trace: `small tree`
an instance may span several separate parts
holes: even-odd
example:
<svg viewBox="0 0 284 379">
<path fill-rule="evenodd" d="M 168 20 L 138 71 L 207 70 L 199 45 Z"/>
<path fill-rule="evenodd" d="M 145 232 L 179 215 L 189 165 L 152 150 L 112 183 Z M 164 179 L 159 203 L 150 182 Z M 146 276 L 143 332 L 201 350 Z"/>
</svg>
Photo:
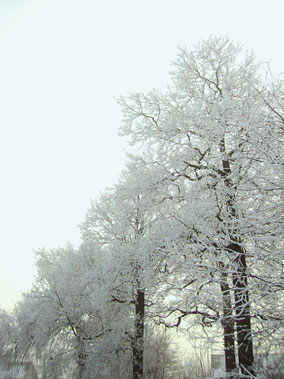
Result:
<svg viewBox="0 0 284 379">
<path fill-rule="evenodd" d="M 59 378 L 68 375 L 74 375 L 79 378 L 87 378 L 104 365 L 105 361 L 99 361 L 96 368 L 94 355 L 103 356 L 101 341 L 103 337 L 106 343 L 110 341 L 109 336 L 112 332 L 111 326 L 116 317 L 116 310 L 108 298 L 108 290 L 107 280 L 104 276 L 104 270 L 105 266 L 100 264 L 99 250 L 97 246 L 83 245 L 78 251 L 69 245 L 63 248 L 48 251 L 44 249 L 38 251 L 36 263 L 37 271 L 35 282 L 32 289 L 26 293 L 16 307 L 14 313 L 14 325 L 13 330 L 17 337 L 17 354 L 19 358 L 26 355 L 37 358 L 41 363 L 43 374 L 49 377 Z"/>
</svg>

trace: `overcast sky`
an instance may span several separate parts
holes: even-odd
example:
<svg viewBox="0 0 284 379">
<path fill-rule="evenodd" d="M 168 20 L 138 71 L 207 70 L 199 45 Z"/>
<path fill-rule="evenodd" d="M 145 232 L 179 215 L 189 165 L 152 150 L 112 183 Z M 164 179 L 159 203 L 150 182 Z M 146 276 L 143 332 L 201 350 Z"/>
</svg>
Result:
<svg viewBox="0 0 284 379">
<path fill-rule="evenodd" d="M 191 46 L 210 35 L 228 35 L 231 39 L 243 43 L 246 48 L 254 50 L 260 61 L 271 61 L 272 70 L 277 73 L 283 71 L 283 24 L 284 0 L 237 0 L 195 0 L 138 0 L 0 0 L 0 163 L 1 167 L 0 198 L 0 252 L 1 256 L 0 277 L 0 307 L 11 307 L 19 297 L 20 293 L 31 285 L 33 274 L 33 250 L 43 246 L 50 248 L 62 245 L 69 241 L 78 246 L 80 238 L 78 226 L 83 220 L 91 199 L 95 198 L 106 186 L 114 183 L 123 167 L 126 143 L 116 135 L 122 115 L 115 99 L 120 95 L 132 91 L 146 91 L 152 88 L 165 89 L 170 80 L 168 74 L 175 59 L 178 46 Z"/>
</svg>

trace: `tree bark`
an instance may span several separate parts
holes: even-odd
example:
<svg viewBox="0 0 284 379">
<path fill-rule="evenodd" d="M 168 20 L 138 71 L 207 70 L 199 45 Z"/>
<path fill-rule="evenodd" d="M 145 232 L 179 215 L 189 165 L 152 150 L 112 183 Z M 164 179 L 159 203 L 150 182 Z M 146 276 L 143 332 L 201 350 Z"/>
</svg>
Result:
<svg viewBox="0 0 284 379">
<path fill-rule="evenodd" d="M 133 353 L 133 379 L 143 379 L 143 367 L 144 345 L 144 324 L 145 302 L 145 292 L 142 288 L 137 290 L 135 305 L 135 319 L 134 330 Z"/>
<path fill-rule="evenodd" d="M 232 256 L 232 263 L 234 264 L 232 276 L 235 306 L 235 319 L 237 335 L 238 353 L 238 360 L 240 369 L 243 374 L 250 374 L 254 375 L 253 368 L 252 368 L 254 361 L 251 327 L 251 321 L 248 286 L 246 270 L 246 253 L 241 243 L 241 237 L 236 234 L 235 226 L 229 226 L 228 229 L 231 243 L 227 246 L 227 250 Z M 235 189 L 230 178 L 231 174 L 231 162 L 227 159 L 223 159 L 222 162 L 224 183 L 228 191 L 226 204 L 228 213 L 231 220 L 231 224 L 233 225 L 235 220 L 237 220 L 237 213 L 235 207 Z M 225 153 L 225 139 L 223 138 L 220 143 L 220 152 Z"/>
<path fill-rule="evenodd" d="M 235 269 L 233 273 L 234 296 L 235 302 L 236 325 L 238 348 L 238 356 L 239 366 L 243 374 L 250 374 L 254 375 L 253 366 L 254 360 L 251 327 L 251 322 L 249 298 L 248 285 L 246 271 L 246 257 L 244 249 L 238 244 L 230 244 L 230 249 L 236 254 L 235 261 Z"/>
<path fill-rule="evenodd" d="M 222 322 L 223 330 L 224 348 L 225 356 L 225 362 L 226 372 L 231 373 L 236 371 L 235 345 L 234 326 L 233 312 L 229 285 L 227 279 L 227 275 L 224 271 L 222 274 L 222 280 L 220 284 L 223 300 L 223 318 Z"/>
<path fill-rule="evenodd" d="M 77 362 L 78 366 L 78 379 L 83 379 L 85 374 L 86 364 L 86 360 L 87 356 L 85 351 L 84 342 L 80 336 L 78 336 L 78 358 Z"/>
</svg>

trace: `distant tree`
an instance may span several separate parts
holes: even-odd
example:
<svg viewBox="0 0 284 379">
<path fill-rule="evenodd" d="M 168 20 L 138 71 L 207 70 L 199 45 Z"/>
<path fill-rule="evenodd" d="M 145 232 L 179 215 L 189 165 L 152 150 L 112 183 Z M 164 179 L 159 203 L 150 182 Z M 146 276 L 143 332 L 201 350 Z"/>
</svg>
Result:
<svg viewBox="0 0 284 379">
<path fill-rule="evenodd" d="M 18 338 L 16 333 L 15 320 L 12 313 L 2 309 L 0 311 L 0 359 L 1 365 L 6 368 L 10 368 L 12 363 L 17 362 L 17 356 Z"/>
<path fill-rule="evenodd" d="M 100 263 L 99 248 L 93 245 L 92 247 L 84 245 L 79 250 L 75 250 L 72 246 L 48 251 L 44 249 L 38 251 L 36 260 L 37 274 L 33 288 L 25 294 L 15 309 L 14 314 L 14 326 L 17 337 L 17 352 L 18 356 L 30 355 L 39 359 L 42 363 L 44 375 L 56 378 L 74 375 L 79 378 L 87 378 L 95 372 L 99 372 L 109 364 L 105 356 L 106 351 L 103 347 L 109 342 L 109 357 L 115 354 L 115 338 L 108 336 L 113 333 L 112 326 L 116 318 L 117 308 L 108 300 L 107 281 L 111 279 L 104 276 L 104 265 Z M 98 362 L 94 359 L 95 355 L 102 358 Z"/>
<path fill-rule="evenodd" d="M 144 378 L 155 379 L 173 378 L 178 370 L 178 369 L 181 364 L 181 360 L 179 359 L 175 344 L 173 344 L 173 337 L 164 329 L 158 330 L 154 328 L 149 325 L 146 329 L 145 338 L 145 361 Z"/>
</svg>

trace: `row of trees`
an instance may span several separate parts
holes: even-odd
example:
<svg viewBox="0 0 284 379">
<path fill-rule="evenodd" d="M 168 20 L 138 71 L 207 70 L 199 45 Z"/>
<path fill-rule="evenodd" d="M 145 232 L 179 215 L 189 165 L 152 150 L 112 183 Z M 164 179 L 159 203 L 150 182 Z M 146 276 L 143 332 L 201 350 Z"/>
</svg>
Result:
<svg viewBox="0 0 284 379">
<path fill-rule="evenodd" d="M 137 155 L 129 155 L 127 166 L 118 183 L 93 202 L 82 225 L 82 244 L 77 251 L 71 246 L 49 252 L 44 250 L 38 252 L 37 263 L 38 275 L 33 289 L 25 295 L 11 316 L 4 314 L 1 318 L 7 333 L 1 340 L 1 356 L 31 354 L 42 358 L 48 350 L 49 361 L 46 365 L 58 370 L 56 377 L 64 376 L 65 370 L 73 371 L 75 377 L 88 378 L 116 372 L 125 377 L 165 377 L 166 373 L 148 374 L 150 337 L 154 326 L 183 327 L 184 321 L 191 326 L 190 336 L 194 339 L 194 330 L 199 326 L 212 337 L 212 330 L 222 329 L 227 372 L 254 377 L 254 348 L 259 345 L 263 350 L 283 343 L 283 229 L 283 173 L 284 89 L 282 81 L 273 77 L 268 70 L 263 71 L 252 54 L 244 53 L 240 46 L 224 38 L 209 38 L 190 52 L 180 48 L 170 87 L 166 93 L 152 91 L 146 94 L 136 93 L 120 99 L 124 117 L 120 133 L 139 149 Z M 174 370 L 176 365 L 167 358 L 167 370 Z M 133 367 L 129 371 L 129 359 Z"/>
</svg>

